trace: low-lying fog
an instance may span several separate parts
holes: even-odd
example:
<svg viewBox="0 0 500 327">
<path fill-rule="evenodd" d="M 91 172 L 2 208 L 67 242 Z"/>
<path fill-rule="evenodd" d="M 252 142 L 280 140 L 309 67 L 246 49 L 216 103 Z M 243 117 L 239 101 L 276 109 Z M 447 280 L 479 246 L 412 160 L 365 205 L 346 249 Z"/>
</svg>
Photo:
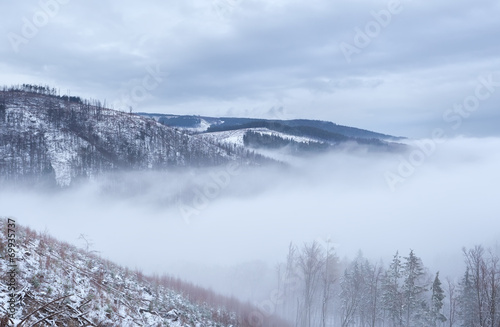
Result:
<svg viewBox="0 0 500 327">
<path fill-rule="evenodd" d="M 489 246 L 500 240 L 500 203 L 498 193 L 500 182 L 500 138 L 456 138 L 437 145 L 436 150 L 411 154 L 335 153 L 309 160 L 299 159 L 289 168 L 244 169 L 228 167 L 178 173 L 123 175 L 129 182 L 123 181 L 112 191 L 102 185 L 110 182 L 90 182 L 76 189 L 63 192 L 3 191 L 0 195 L 0 215 L 14 217 L 18 222 L 79 246 L 85 243 L 77 238 L 83 233 L 93 244 L 91 248 L 112 261 L 150 273 L 167 273 L 210 287 L 217 291 L 255 300 L 265 297 L 271 288 L 276 264 L 285 260 L 289 242 L 300 244 L 316 240 L 323 242 L 330 237 L 340 257 L 354 257 L 360 248 L 367 258 L 388 262 L 397 250 L 406 255 L 411 247 L 432 271 L 440 270 L 442 275 L 461 275 L 463 271 L 461 248 L 481 244 Z M 178 201 L 169 196 L 173 192 L 181 192 L 184 196 Z M 123 191 L 116 196 L 116 188 Z"/>
</svg>

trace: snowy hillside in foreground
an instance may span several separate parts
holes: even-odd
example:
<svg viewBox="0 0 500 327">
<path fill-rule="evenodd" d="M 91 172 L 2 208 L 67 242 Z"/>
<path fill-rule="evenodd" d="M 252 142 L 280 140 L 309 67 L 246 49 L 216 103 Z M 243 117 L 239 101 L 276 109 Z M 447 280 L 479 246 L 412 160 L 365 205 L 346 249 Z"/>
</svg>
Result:
<svg viewBox="0 0 500 327">
<path fill-rule="evenodd" d="M 16 325 L 25 318 L 24 326 L 30 326 L 40 320 L 39 326 L 72 326 L 120 326 L 223 327 L 252 326 L 248 319 L 255 308 L 240 303 L 234 299 L 223 298 L 210 292 L 168 277 L 158 277 L 152 278 L 116 265 L 89 252 L 55 240 L 46 234 L 39 234 L 27 228 L 16 226 L 17 251 L 15 256 L 17 289 L 15 293 L 16 313 L 13 318 Z M 4 317 L 9 307 L 9 298 L 7 274 L 9 261 L 6 219 L 0 219 L 0 227 L 5 232 L 0 233 L 0 245 L 2 278 L 0 282 L 0 308 Z M 259 326 L 288 326 L 276 319 L 262 324 Z"/>
</svg>

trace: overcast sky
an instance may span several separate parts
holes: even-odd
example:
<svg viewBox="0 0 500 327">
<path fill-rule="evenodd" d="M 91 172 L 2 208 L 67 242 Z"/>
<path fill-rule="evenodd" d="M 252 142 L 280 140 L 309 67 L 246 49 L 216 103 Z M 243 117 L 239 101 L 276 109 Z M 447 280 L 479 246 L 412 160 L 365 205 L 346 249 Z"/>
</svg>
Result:
<svg viewBox="0 0 500 327">
<path fill-rule="evenodd" d="M 456 104 L 472 103 L 474 111 L 461 116 L 460 128 L 448 128 L 449 133 L 477 136 L 498 135 L 500 92 L 500 19 L 500 3 L 496 0 L 385 1 L 371 0 L 169 0 L 165 1 L 93 0 L 4 1 L 0 2 L 0 84 L 43 83 L 77 95 L 105 100 L 116 108 L 128 110 L 183 114 L 249 116 L 287 119 L 296 118 L 322 119 L 386 133 L 414 137 L 428 137 L 434 127 L 446 128 L 458 118 L 457 113 L 448 113 L 448 122 L 442 116 Z M 480 75 L 490 80 L 490 95 L 474 103 Z"/>
</svg>

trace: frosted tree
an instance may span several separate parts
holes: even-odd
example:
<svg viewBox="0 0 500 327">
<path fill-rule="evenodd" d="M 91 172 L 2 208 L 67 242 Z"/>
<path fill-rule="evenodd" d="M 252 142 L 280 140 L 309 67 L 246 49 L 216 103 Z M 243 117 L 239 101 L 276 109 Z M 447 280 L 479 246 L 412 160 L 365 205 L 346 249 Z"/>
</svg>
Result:
<svg viewBox="0 0 500 327">
<path fill-rule="evenodd" d="M 441 285 L 442 284 L 439 278 L 439 272 L 437 272 L 432 286 L 431 306 L 430 311 L 430 321 L 432 326 L 437 326 L 441 323 L 445 322 L 447 319 L 442 313 L 444 302 L 445 296 L 444 291 Z"/>
<path fill-rule="evenodd" d="M 301 317 L 302 322 L 300 326 L 308 327 L 312 326 L 312 313 L 314 301 L 320 279 L 321 274 L 324 264 L 324 256 L 320 247 L 316 241 L 310 244 L 305 244 L 297 260 L 297 266 L 303 280 L 303 309 Z"/>
<path fill-rule="evenodd" d="M 445 311 L 447 312 L 447 325 L 450 327 L 454 326 L 457 319 L 459 296 L 457 293 L 457 286 L 455 282 L 449 278 L 446 278 L 447 284 L 446 292 L 448 300 L 447 301 L 447 306 Z"/>
<path fill-rule="evenodd" d="M 341 288 L 340 298 L 341 304 L 341 326 L 346 327 L 353 323 L 362 299 L 364 288 L 364 281 L 358 261 L 356 260 L 346 269 L 340 284 Z"/>
<path fill-rule="evenodd" d="M 474 286 L 469 271 L 469 267 L 467 267 L 463 278 L 459 286 L 459 309 L 460 307 L 459 315 L 461 322 L 461 327 L 473 327 L 477 324 L 474 323 L 478 316 L 475 300 L 475 295 Z"/>
<path fill-rule="evenodd" d="M 484 258 L 484 248 L 481 246 L 477 246 L 469 250 L 464 249 L 465 261 L 470 274 L 469 276 L 472 286 L 474 296 L 475 318 L 473 322 L 473 326 L 479 326 L 484 327 L 489 326 L 488 321 L 489 309 L 487 289 L 488 275 L 488 268 Z"/>
<path fill-rule="evenodd" d="M 326 251 L 324 259 L 324 267 L 322 273 L 321 279 L 322 285 L 322 292 L 321 315 L 321 327 L 327 327 L 327 322 L 328 312 L 332 298 L 332 292 L 334 285 L 338 279 L 338 259 L 333 248 L 330 245 L 330 239 L 326 243 Z"/>
<path fill-rule="evenodd" d="M 402 267 L 402 275 L 404 280 L 402 289 L 403 293 L 403 301 L 405 320 L 405 326 L 410 327 L 414 325 L 414 322 L 425 315 L 424 311 L 426 310 L 425 306 L 425 302 L 422 297 L 427 288 L 424 279 L 425 275 L 424 268 L 420 258 L 415 255 L 412 249 L 408 257 L 404 257 L 405 261 Z"/>
<path fill-rule="evenodd" d="M 297 273 L 296 267 L 297 259 L 297 250 L 295 246 L 291 242 L 289 246 L 287 258 L 283 268 L 283 277 L 282 286 L 280 287 L 283 300 L 282 303 L 282 315 L 290 317 L 294 315 L 295 305 L 296 300 L 297 302 L 297 292 L 300 286 L 299 284 L 301 280 Z"/>
<path fill-rule="evenodd" d="M 498 327 L 500 320 L 500 276 L 499 257 L 490 250 L 486 255 L 483 246 L 477 246 L 469 250 L 463 249 L 467 270 L 461 285 L 460 300 L 461 316 L 464 327 L 478 326 L 485 327 Z"/>
<path fill-rule="evenodd" d="M 380 317 L 381 299 L 381 284 L 383 275 L 383 271 L 382 266 L 373 265 L 366 259 L 362 267 L 363 273 L 365 277 L 365 284 L 366 282 L 365 291 L 365 299 L 362 310 L 363 314 L 363 322 L 364 326 L 376 327 L 377 319 L 381 318 Z"/>
<path fill-rule="evenodd" d="M 396 252 L 390 265 L 384 276 L 383 285 L 383 294 L 382 298 L 383 302 L 383 306 L 387 313 L 392 323 L 392 327 L 399 327 L 403 326 L 403 304 L 402 300 L 403 296 L 401 289 L 401 281 L 402 275 L 401 258 L 398 252 Z"/>
<path fill-rule="evenodd" d="M 489 252 L 489 257 L 487 262 L 488 270 L 488 275 L 486 289 L 487 296 L 488 302 L 488 310 L 489 314 L 488 321 L 490 327 L 498 327 L 500 324 L 500 268 L 499 263 L 500 259 L 491 249 Z"/>
</svg>

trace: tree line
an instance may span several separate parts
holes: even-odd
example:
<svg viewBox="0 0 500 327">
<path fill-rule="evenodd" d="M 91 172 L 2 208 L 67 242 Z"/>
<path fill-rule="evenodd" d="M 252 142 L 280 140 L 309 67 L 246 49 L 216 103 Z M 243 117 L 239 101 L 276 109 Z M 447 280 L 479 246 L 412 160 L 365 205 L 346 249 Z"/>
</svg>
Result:
<svg viewBox="0 0 500 327">
<path fill-rule="evenodd" d="M 286 261 L 278 265 L 278 281 L 275 311 L 299 327 L 321 326 L 346 327 L 500 327 L 500 269 L 498 252 L 479 246 L 469 249 L 463 249 L 465 270 L 460 280 L 448 278 L 443 279 L 438 272 L 431 273 L 412 249 L 406 256 L 396 252 L 387 266 L 381 263 L 374 263 L 364 257 L 361 253 L 352 261 L 338 259 L 332 246 L 314 242 L 300 247 L 290 244 Z"/>
<path fill-rule="evenodd" d="M 306 152 L 320 153 L 332 148 L 332 146 L 326 143 L 322 142 L 306 141 L 308 142 L 299 142 L 289 138 L 284 138 L 275 134 L 270 134 L 248 131 L 244 134 L 243 138 L 244 146 L 257 149 L 263 148 L 266 149 L 278 149 L 287 148 L 288 151 L 293 154 L 298 154 Z"/>
<path fill-rule="evenodd" d="M 21 84 L 16 85 L 8 86 L 3 86 L 2 91 L 5 92 L 12 92 L 10 93 L 21 92 L 30 93 L 49 96 L 55 97 L 75 103 L 81 103 L 82 99 L 77 96 L 64 95 L 60 95 L 60 90 L 49 86 L 49 85 L 22 84 Z"/>
</svg>

